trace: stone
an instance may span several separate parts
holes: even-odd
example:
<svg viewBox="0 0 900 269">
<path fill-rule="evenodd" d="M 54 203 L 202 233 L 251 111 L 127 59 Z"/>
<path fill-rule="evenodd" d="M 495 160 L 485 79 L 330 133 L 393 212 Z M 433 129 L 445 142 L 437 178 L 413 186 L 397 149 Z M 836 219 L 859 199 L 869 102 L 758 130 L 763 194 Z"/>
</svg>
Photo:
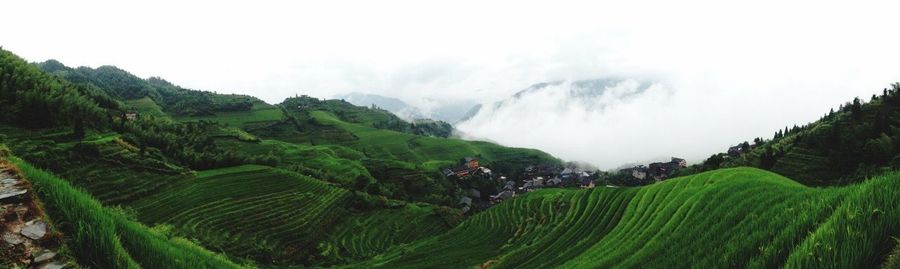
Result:
<svg viewBox="0 0 900 269">
<path fill-rule="evenodd" d="M 44 249 L 34 254 L 34 259 L 32 260 L 36 263 L 40 263 L 51 259 L 55 257 L 56 253 L 52 251 Z"/>
<path fill-rule="evenodd" d="M 10 245 L 16 245 L 20 244 L 24 242 L 23 238 L 18 235 L 11 233 L 7 232 L 2 235 L 0 235 L 1 236 L 3 241 Z"/>
<path fill-rule="evenodd" d="M 41 221 L 38 221 L 25 227 L 19 233 L 31 239 L 36 240 L 42 238 L 46 234 L 47 230 L 47 224 Z"/>
<path fill-rule="evenodd" d="M 39 269 L 61 269 L 65 267 L 66 267 L 66 263 L 58 261 L 50 263 L 44 264 L 43 264 L 37 267 Z"/>
<path fill-rule="evenodd" d="M 4 178 L 0 180 L 0 200 L 25 194 L 27 190 L 16 185 L 20 183 L 16 178 Z M 8 177 L 8 175 L 3 175 L 4 177 Z"/>
<path fill-rule="evenodd" d="M 24 189 L 12 188 L 2 188 L 4 189 L 0 189 L 0 200 L 6 199 L 7 198 L 19 196 L 24 194 L 28 191 Z"/>
</svg>

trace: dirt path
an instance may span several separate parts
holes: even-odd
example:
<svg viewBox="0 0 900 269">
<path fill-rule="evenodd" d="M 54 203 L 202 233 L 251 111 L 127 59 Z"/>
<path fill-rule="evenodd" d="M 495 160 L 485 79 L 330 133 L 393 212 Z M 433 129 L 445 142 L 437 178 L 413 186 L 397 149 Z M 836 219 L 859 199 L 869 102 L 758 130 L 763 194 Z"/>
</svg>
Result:
<svg viewBox="0 0 900 269">
<path fill-rule="evenodd" d="M 37 201 L 29 182 L 22 177 L 16 167 L 0 160 L 0 267 L 9 266 L 14 267 L 18 266 L 45 269 L 55 269 L 67 267 L 65 258 L 58 254 L 62 241 L 62 234 L 52 230 L 45 217 L 43 210 Z"/>
</svg>

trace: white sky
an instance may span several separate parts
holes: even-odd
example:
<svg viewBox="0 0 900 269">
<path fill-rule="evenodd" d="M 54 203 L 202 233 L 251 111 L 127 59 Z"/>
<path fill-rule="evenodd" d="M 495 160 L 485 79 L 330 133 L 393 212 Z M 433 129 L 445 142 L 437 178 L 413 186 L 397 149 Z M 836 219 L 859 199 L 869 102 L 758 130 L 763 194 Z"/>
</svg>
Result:
<svg viewBox="0 0 900 269">
<path fill-rule="evenodd" d="M 645 102 L 653 108 L 637 107 L 608 114 L 621 116 L 604 128 L 584 130 L 604 134 L 576 141 L 591 143 L 590 150 L 615 157 L 635 149 L 619 149 L 623 140 L 639 148 L 638 153 L 616 160 L 590 158 L 590 152 L 574 153 L 565 149 L 551 150 L 563 158 L 584 159 L 608 167 L 624 162 L 669 155 L 700 158 L 734 142 L 765 136 L 785 125 L 810 122 L 829 109 L 856 96 L 868 96 L 900 78 L 900 22 L 896 17 L 900 5 L 893 1 L 544 1 L 317 1 L 14 1 L 3 3 L 0 18 L 0 46 L 34 62 L 54 58 L 70 66 L 116 65 L 141 77 L 159 76 L 187 88 L 252 94 L 274 104 L 297 93 L 323 97 L 354 91 L 391 95 L 428 109 L 435 101 L 473 99 L 485 103 L 499 100 L 534 83 L 562 79 L 584 79 L 614 76 L 661 81 L 673 92 L 671 101 Z M 708 136 L 681 137 L 684 148 L 646 144 L 651 135 L 610 135 L 609 128 L 665 113 L 691 119 L 661 124 L 669 132 L 707 131 Z M 566 138 L 526 141 L 500 132 L 483 136 L 502 143 L 543 148 L 564 148 L 546 143 L 566 144 Z M 606 139 L 617 139 L 615 148 Z M 737 125 L 735 118 L 750 122 Z M 583 125 L 602 121 L 584 120 Z"/>
</svg>

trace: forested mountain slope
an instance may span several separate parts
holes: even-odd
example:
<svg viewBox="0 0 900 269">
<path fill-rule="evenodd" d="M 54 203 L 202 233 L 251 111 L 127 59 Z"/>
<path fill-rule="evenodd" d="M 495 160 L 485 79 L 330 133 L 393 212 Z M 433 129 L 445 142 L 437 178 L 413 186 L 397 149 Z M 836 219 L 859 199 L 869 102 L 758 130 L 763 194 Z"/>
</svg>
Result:
<svg viewBox="0 0 900 269">
<path fill-rule="evenodd" d="M 85 67 L 71 68 L 55 60 L 49 60 L 36 65 L 43 70 L 78 85 L 90 85 L 102 90 L 108 95 L 120 100 L 131 102 L 145 98 L 150 98 L 167 113 L 174 116 L 208 116 L 223 112 L 250 111 L 254 105 L 263 102 L 257 98 L 245 95 L 217 94 L 212 92 L 191 90 L 183 88 L 157 77 L 142 79 L 114 66 L 102 66 L 96 69 Z"/>
<path fill-rule="evenodd" d="M 709 170 L 721 167 L 753 166 L 773 171 L 808 185 L 837 185 L 863 181 L 868 178 L 900 167 L 900 83 L 893 83 L 890 89 L 884 89 L 881 95 L 873 95 L 868 103 L 857 98 L 843 105 L 836 111 L 831 111 L 817 121 L 803 126 L 796 126 L 777 131 L 772 139 L 757 138 L 753 143 L 747 143 L 744 150 L 739 154 L 717 154 L 706 160 L 704 164 L 695 168 L 702 170 Z"/>
<path fill-rule="evenodd" d="M 70 126 L 73 130 L 73 135 L 83 136 L 86 128 L 102 128 L 110 123 L 109 114 L 122 109 L 122 104 L 101 91 L 91 87 L 75 85 L 64 80 L 47 74 L 8 51 L 0 49 L 0 121 L 13 123 L 30 128 L 43 128 L 57 126 Z"/>
</svg>

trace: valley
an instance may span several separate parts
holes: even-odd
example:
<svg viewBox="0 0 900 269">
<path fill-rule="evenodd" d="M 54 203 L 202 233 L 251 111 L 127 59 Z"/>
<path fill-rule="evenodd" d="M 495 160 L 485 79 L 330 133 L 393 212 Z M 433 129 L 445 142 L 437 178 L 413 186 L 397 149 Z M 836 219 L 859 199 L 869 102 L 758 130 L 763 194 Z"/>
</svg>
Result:
<svg viewBox="0 0 900 269">
<path fill-rule="evenodd" d="M 143 79 L 114 66 L 71 68 L 59 62 L 28 63 L 11 52 L 0 49 L 0 161 L 4 170 L 19 171 L 16 177 L 30 183 L 44 219 L 59 237 L 57 262 L 67 268 L 688 268 L 897 268 L 900 258 L 900 173 L 896 171 L 900 147 L 900 83 L 866 103 L 858 99 L 812 123 L 785 130 L 689 166 L 683 158 L 649 165 L 656 172 L 642 181 L 630 177 L 634 171 L 603 171 L 560 159 L 542 151 L 458 138 L 453 125 L 440 121 L 408 121 L 384 109 L 299 94 L 272 105 L 249 95 L 225 94 L 184 88 L 157 77 Z M 0 267 L 28 266 L 45 262 L 5 257 Z M 20 253 L 24 243 L 4 241 L 0 253 Z M 618 83 L 595 81 L 584 85 L 598 89 Z M 651 86 L 639 84 L 639 95 Z"/>
</svg>

